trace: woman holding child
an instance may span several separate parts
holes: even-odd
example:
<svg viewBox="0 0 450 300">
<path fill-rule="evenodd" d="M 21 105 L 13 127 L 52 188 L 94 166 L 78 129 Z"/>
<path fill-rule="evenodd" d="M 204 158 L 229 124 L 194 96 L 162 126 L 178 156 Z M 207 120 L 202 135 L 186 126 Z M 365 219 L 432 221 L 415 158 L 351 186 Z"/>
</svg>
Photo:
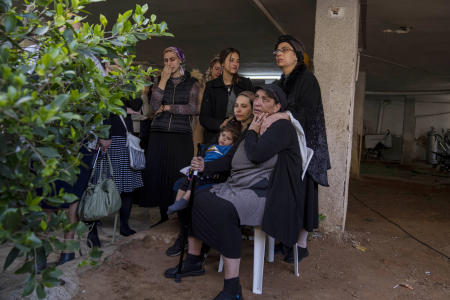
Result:
<svg viewBox="0 0 450 300">
<path fill-rule="evenodd" d="M 239 279 L 239 269 L 241 253 L 241 225 L 262 226 L 263 230 L 287 245 L 292 245 L 296 242 L 303 223 L 302 214 L 303 205 L 301 173 L 301 160 L 298 141 L 296 132 L 290 121 L 283 119 L 277 120 L 270 125 L 266 125 L 267 129 L 261 135 L 261 126 L 268 116 L 286 109 L 287 97 L 278 85 L 267 85 L 256 90 L 256 97 L 253 104 L 254 119 L 239 141 L 223 158 L 206 163 L 200 158 L 192 158 L 191 167 L 207 175 L 229 170 L 231 174 L 226 182 L 214 185 L 210 190 L 199 191 L 196 195 L 192 213 L 192 234 L 189 238 L 188 254 L 182 269 L 182 276 L 201 275 L 205 272 L 203 266 L 204 257 L 200 255 L 202 241 L 221 252 L 224 258 L 225 272 L 224 288 L 215 299 L 242 299 L 242 294 Z M 166 270 L 165 277 L 174 278 L 177 271 L 177 267 Z M 284 218 L 275 218 L 282 214 Z"/>
</svg>

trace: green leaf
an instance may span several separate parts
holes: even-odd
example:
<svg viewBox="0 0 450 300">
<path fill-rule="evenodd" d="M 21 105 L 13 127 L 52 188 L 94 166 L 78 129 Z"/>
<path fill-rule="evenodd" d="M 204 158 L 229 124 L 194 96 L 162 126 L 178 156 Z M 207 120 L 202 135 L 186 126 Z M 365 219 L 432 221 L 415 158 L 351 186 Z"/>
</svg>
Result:
<svg viewBox="0 0 450 300">
<path fill-rule="evenodd" d="M 58 151 L 51 147 L 36 147 L 37 151 L 42 155 L 49 158 L 59 158 L 60 156 L 60 154 L 58 152 Z"/>
<path fill-rule="evenodd" d="M 9 253 L 4 263 L 3 270 L 4 271 L 11 265 L 18 256 L 20 254 L 20 250 L 18 248 L 14 247 L 13 247 Z"/>
<path fill-rule="evenodd" d="M 44 299 L 46 297 L 46 293 L 45 290 L 44 285 L 40 283 L 41 284 L 38 284 L 36 291 L 36 293 L 39 299 Z"/>
<path fill-rule="evenodd" d="M 60 109 L 66 104 L 70 97 L 70 95 L 66 94 L 59 94 L 52 103 L 54 106 Z"/>
<path fill-rule="evenodd" d="M 58 16 L 61 16 L 63 13 L 63 7 L 61 3 L 58 3 L 57 5 L 56 12 Z"/>
<path fill-rule="evenodd" d="M 41 246 L 42 245 L 42 241 L 32 232 L 26 239 L 26 243 L 30 245 L 34 248 L 37 248 Z"/>
<path fill-rule="evenodd" d="M 94 259 L 99 259 L 103 253 L 103 251 L 99 250 L 99 248 L 98 247 L 94 247 L 91 251 L 90 253 L 90 257 Z"/>
<path fill-rule="evenodd" d="M 156 18 L 157 18 L 155 14 L 151 14 L 151 15 L 150 19 L 153 24 L 156 20 Z"/>
<path fill-rule="evenodd" d="M 5 211 L 2 215 L 1 220 L 2 225 L 4 230 L 12 231 L 13 232 L 19 228 L 21 223 L 21 218 L 18 210 L 10 208 Z"/>
<path fill-rule="evenodd" d="M 106 17 L 102 14 L 100 14 L 100 21 L 103 26 L 106 27 L 108 22 Z"/>
<path fill-rule="evenodd" d="M 39 36 L 41 36 L 47 33 L 49 29 L 49 26 L 42 26 L 38 27 L 35 31 L 35 34 Z"/>
<path fill-rule="evenodd" d="M 69 240 L 67 241 L 66 242 L 66 249 L 71 251 L 75 251 L 79 250 L 80 246 L 80 242 L 77 240 Z"/>
<path fill-rule="evenodd" d="M 10 33 L 15 31 L 16 30 L 17 20 L 15 16 L 8 14 L 5 19 L 4 24 L 5 29 L 6 33 Z"/>
<path fill-rule="evenodd" d="M 35 280 L 34 274 L 30 274 L 27 279 L 26 282 L 23 292 L 23 296 L 27 296 L 31 294 L 34 291 L 36 283 Z"/>
</svg>

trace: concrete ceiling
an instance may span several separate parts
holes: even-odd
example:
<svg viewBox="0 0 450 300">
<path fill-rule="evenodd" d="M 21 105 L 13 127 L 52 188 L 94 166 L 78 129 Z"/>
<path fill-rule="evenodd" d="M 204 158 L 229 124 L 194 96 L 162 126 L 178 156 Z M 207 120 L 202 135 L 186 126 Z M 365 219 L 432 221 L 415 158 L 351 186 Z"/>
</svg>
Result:
<svg viewBox="0 0 450 300">
<path fill-rule="evenodd" d="M 156 14 L 159 20 L 164 20 L 168 23 L 170 31 L 175 34 L 175 38 L 157 38 L 138 44 L 138 58 L 157 65 L 161 64 L 161 50 L 168 46 L 175 45 L 183 49 L 186 55 L 188 68 L 197 68 L 204 71 L 210 58 L 224 48 L 231 46 L 241 50 L 241 73 L 279 73 L 271 54 L 274 42 L 280 33 L 276 28 L 251 0 L 229 0 L 225 1 L 213 0 L 178 1 L 156 0 L 150 1 L 134 0 L 110 0 L 94 4 L 88 9 L 92 14 L 88 21 L 97 21 L 100 11 L 110 20 L 115 19 L 118 13 L 135 7 L 136 3 L 141 4 L 148 3 L 150 12 Z M 366 29 L 366 47 L 362 52 L 360 69 L 368 74 L 367 86 L 368 90 L 425 90 L 450 89 L 450 5 L 448 0 L 423 1 L 419 0 L 367 0 Z M 261 2 L 283 29 L 304 42 L 308 52 L 312 57 L 314 49 L 315 0 L 261 0 Z M 411 32 L 404 34 L 382 32 L 386 29 L 398 29 L 402 26 L 411 26 Z M 360 46 L 363 39 L 360 34 Z"/>
</svg>

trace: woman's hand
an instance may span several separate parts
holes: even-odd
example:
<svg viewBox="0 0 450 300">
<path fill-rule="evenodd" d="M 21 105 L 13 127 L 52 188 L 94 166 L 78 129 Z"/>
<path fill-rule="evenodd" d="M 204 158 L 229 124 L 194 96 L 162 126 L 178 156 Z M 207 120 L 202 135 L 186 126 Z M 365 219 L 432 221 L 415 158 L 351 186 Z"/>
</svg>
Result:
<svg viewBox="0 0 450 300">
<path fill-rule="evenodd" d="M 191 161 L 191 168 L 200 172 L 200 173 L 204 171 L 204 161 L 202 157 L 193 157 Z"/>
<path fill-rule="evenodd" d="M 282 113 L 276 113 L 269 116 L 268 116 L 262 124 L 261 128 L 260 129 L 260 133 L 261 135 L 275 122 L 281 119 L 285 119 L 290 121 L 290 118 L 288 114 L 284 112 L 280 112 Z"/>
<path fill-rule="evenodd" d="M 154 114 L 155 115 L 157 115 L 164 111 L 164 105 L 161 105 L 158 109 Z"/>
<path fill-rule="evenodd" d="M 139 115 L 140 113 L 128 107 L 126 108 L 127 114 L 135 115 Z"/>
<path fill-rule="evenodd" d="M 98 145 L 97 149 L 99 147 L 101 148 L 103 152 L 106 152 L 110 146 L 112 141 L 111 139 L 99 139 Z"/>
<path fill-rule="evenodd" d="M 164 67 L 161 73 L 161 81 L 167 82 L 170 78 L 172 74 L 172 69 L 168 66 L 164 66 Z"/>
<path fill-rule="evenodd" d="M 221 123 L 220 128 L 225 127 L 223 126 L 227 126 L 225 125 L 229 123 L 228 122 L 232 119 L 233 119 L 233 116 L 230 117 L 224 120 L 222 124 Z"/>
<path fill-rule="evenodd" d="M 259 134 L 260 132 L 261 126 L 263 122 L 266 118 L 269 115 L 266 113 L 262 113 L 258 115 L 255 115 L 252 122 L 249 127 L 249 130 L 253 130 L 257 133 Z"/>
</svg>

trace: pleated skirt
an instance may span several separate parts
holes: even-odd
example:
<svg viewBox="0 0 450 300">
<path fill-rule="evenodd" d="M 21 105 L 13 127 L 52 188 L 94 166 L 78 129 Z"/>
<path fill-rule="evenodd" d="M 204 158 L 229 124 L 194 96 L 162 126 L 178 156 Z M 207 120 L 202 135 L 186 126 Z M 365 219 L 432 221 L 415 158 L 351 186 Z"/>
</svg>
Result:
<svg viewBox="0 0 450 300">
<path fill-rule="evenodd" d="M 107 152 L 111 161 L 113 169 L 113 178 L 119 193 L 126 192 L 132 192 L 136 189 L 143 186 L 143 182 L 141 172 L 131 169 L 130 165 L 128 149 L 126 145 L 126 137 L 120 136 L 112 136 L 112 142 Z M 95 183 L 100 173 L 100 164 L 103 164 L 103 168 L 107 171 L 108 176 L 111 176 L 109 165 L 105 154 L 100 154 L 99 157 L 100 161 L 97 162 L 94 177 L 94 181 Z"/>
<path fill-rule="evenodd" d="M 193 146 L 192 135 L 179 133 L 151 132 L 147 153 L 146 162 L 147 166 L 144 172 L 145 190 L 146 199 L 142 199 L 140 205 L 146 207 L 151 207 L 158 206 L 164 210 L 175 201 L 173 187 L 175 182 L 184 175 L 179 172 L 179 170 L 189 165 L 193 155 Z"/>
</svg>

